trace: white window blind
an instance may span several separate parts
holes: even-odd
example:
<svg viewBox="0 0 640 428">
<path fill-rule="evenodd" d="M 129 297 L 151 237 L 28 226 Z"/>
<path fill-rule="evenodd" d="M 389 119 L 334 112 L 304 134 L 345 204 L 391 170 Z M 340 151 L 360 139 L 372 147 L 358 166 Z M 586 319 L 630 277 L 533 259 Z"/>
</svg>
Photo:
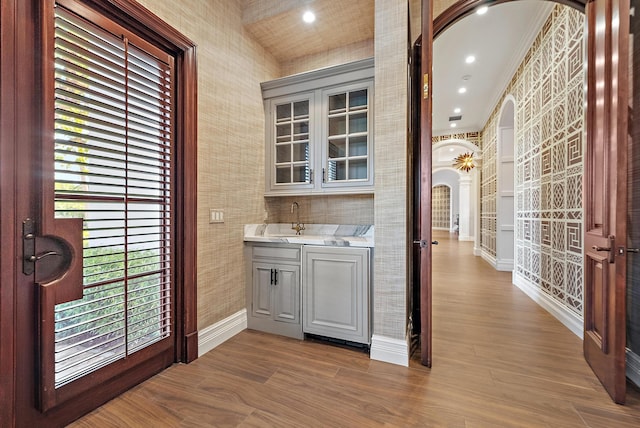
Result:
<svg viewBox="0 0 640 428">
<path fill-rule="evenodd" d="M 83 217 L 83 299 L 58 305 L 55 309 L 55 383 L 58 387 L 165 338 L 172 334 L 172 214 L 171 210 L 172 122 L 172 66 L 135 46 L 126 37 L 117 37 L 57 5 L 55 19 L 55 202 L 57 217 Z"/>
</svg>

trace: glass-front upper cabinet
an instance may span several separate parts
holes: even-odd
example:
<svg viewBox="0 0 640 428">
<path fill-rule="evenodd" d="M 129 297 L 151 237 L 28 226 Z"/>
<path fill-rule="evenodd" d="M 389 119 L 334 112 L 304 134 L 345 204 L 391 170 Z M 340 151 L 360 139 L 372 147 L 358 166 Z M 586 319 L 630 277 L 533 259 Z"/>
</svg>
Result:
<svg viewBox="0 0 640 428">
<path fill-rule="evenodd" d="M 296 101 L 288 101 L 275 104 L 275 142 L 275 163 L 275 183 L 281 185 L 304 183 L 311 184 L 310 124 L 310 98 Z"/>
<path fill-rule="evenodd" d="M 323 152 L 324 167 L 324 185 L 328 187 L 349 186 L 361 183 L 365 185 L 371 184 L 371 165 L 370 158 L 371 154 L 370 145 L 371 140 L 370 115 L 370 95 L 372 91 L 372 82 L 368 82 L 325 91 L 324 98 L 325 120 L 323 142 L 327 152 Z"/>
<path fill-rule="evenodd" d="M 373 193 L 373 59 L 369 59 L 262 83 L 266 122 L 266 195 L 299 195 L 315 193 Z"/>
</svg>

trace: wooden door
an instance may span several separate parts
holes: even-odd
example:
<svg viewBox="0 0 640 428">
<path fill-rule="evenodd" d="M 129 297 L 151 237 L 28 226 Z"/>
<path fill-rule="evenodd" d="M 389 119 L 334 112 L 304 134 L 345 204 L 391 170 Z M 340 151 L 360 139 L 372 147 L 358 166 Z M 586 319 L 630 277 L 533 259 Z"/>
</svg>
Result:
<svg viewBox="0 0 640 428">
<path fill-rule="evenodd" d="M 432 269 L 431 265 L 432 255 L 431 203 L 432 173 L 432 103 L 431 95 L 433 30 L 433 1 L 422 0 L 422 43 L 421 62 L 422 88 L 420 126 L 420 215 L 419 221 L 420 225 L 420 325 L 421 363 L 431 368 L 432 358 Z"/>
<path fill-rule="evenodd" d="M 123 97 L 102 101 L 116 85 L 110 79 L 124 79 L 115 69 L 99 82 L 88 81 L 97 76 L 88 64 L 119 56 L 114 48 L 127 39 L 128 77 L 138 74 L 138 95 L 150 88 L 161 90 L 166 74 L 140 64 L 154 65 L 161 55 L 149 57 L 144 52 L 182 52 L 180 66 L 181 78 L 170 81 L 181 89 L 162 91 L 176 97 L 177 113 L 164 116 L 173 119 L 196 109 L 193 45 L 133 3 L 122 1 L 116 6 L 105 5 L 114 21 L 118 16 L 137 17 L 156 37 L 163 33 L 165 42 L 181 42 L 171 49 L 143 43 L 142 37 L 129 32 L 125 37 L 113 37 L 113 27 L 105 31 L 106 20 L 86 9 L 87 2 L 62 0 L 54 2 L 2 0 L 1 105 L 1 212 L 2 262 L 0 289 L 0 402 L 0 426 L 63 426 L 176 361 L 190 361 L 197 357 L 197 338 L 195 308 L 195 230 L 184 223 L 195 224 L 195 124 L 179 119 L 180 124 L 172 139 L 163 138 L 170 126 L 143 126 L 155 110 L 136 118 L 139 138 L 150 129 L 160 130 L 156 139 L 175 143 L 171 150 L 161 150 L 149 159 L 146 149 L 122 156 L 104 137 L 118 114 L 110 111 Z M 111 337 L 126 338 L 128 348 L 122 357 L 112 358 L 111 350 L 102 351 L 103 363 L 92 367 L 70 363 L 66 367 L 83 367 L 62 379 L 61 359 L 94 355 L 93 337 L 103 334 L 111 321 L 101 315 L 94 317 L 105 322 L 100 326 L 62 333 L 54 330 L 70 318 L 60 315 L 62 302 L 74 302 L 110 282 L 114 288 L 125 282 L 130 292 L 144 288 L 136 297 L 129 294 L 129 306 L 118 303 L 121 333 Z M 110 260 L 112 254 L 95 256 L 108 245 L 90 245 L 98 239 L 115 239 L 118 230 L 138 228 L 141 233 L 129 233 L 118 247 L 124 260 Z M 131 246 L 141 242 L 134 235 L 181 243 L 181 250 L 149 255 L 153 245 L 135 249 Z M 145 193 L 121 198 L 125 213 L 113 207 L 114 189 L 124 187 L 116 183 L 115 173 L 130 180 L 126 186 Z M 162 316 L 145 312 L 144 318 L 154 327 L 130 322 L 149 300 L 159 304 Z M 154 183 L 146 173 L 162 171 L 168 184 L 148 189 L 143 182 Z M 160 208 L 155 193 L 176 195 L 172 205 Z M 97 40 L 116 40 L 101 54 L 94 53 Z M 90 310 L 95 312 L 110 307 L 105 299 L 97 298 Z M 156 294 L 157 286 L 171 275 L 172 284 Z M 127 271 L 126 280 L 111 280 L 116 271 Z M 132 131 L 120 146 L 136 145 Z M 77 354 L 68 343 L 60 345 L 67 337 L 82 349 Z M 151 329 L 162 330 L 162 337 L 147 334 Z M 93 250 L 94 261 L 87 263 L 87 249 Z M 180 296 L 164 294 L 170 288 L 179 292 Z M 81 128 L 88 132 L 66 139 L 63 135 L 79 134 Z M 66 67 L 58 63 L 60 57 L 70 61 Z M 78 29 L 92 24 L 95 32 Z M 128 115 L 133 115 L 136 108 L 129 104 Z M 167 325 L 165 315 L 171 315 L 171 326 Z M 126 98 L 132 102 L 134 96 L 131 90 Z M 163 221 L 171 213 L 171 225 Z M 92 269 L 97 275 L 86 281 Z M 160 162 L 172 162 L 169 169 Z M 163 212 L 153 218 L 150 212 Z M 109 213 L 98 219 L 96 213 Z M 78 71 L 74 82 L 72 69 Z"/>
<path fill-rule="evenodd" d="M 616 403 L 625 403 L 625 322 L 627 207 L 627 183 L 628 101 L 628 75 L 629 0 L 594 0 L 586 5 L 588 39 L 587 44 L 588 59 L 587 86 L 587 143 L 585 159 L 584 204 L 585 211 L 584 304 L 584 356 L 606 389 Z"/>
</svg>

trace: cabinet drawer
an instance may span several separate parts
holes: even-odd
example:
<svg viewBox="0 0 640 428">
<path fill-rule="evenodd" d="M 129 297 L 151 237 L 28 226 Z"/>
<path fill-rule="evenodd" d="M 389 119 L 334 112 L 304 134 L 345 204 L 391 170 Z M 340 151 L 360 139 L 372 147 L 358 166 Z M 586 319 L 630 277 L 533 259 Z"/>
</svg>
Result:
<svg viewBox="0 0 640 428">
<path fill-rule="evenodd" d="M 253 246 L 253 259 L 256 260 L 266 259 L 275 260 L 285 260 L 300 263 L 301 246 L 293 247 L 284 247 L 280 245 L 276 246 Z"/>
</svg>

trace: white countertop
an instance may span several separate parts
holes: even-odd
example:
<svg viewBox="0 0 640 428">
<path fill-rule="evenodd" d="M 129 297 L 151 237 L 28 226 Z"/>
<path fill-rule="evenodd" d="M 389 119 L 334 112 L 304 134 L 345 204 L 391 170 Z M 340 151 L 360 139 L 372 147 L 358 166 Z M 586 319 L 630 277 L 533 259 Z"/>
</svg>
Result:
<svg viewBox="0 0 640 428">
<path fill-rule="evenodd" d="M 351 247 L 374 247 L 374 225 L 339 225 L 317 224 L 304 224 L 305 230 L 302 230 L 300 235 L 296 235 L 296 231 L 292 229 L 291 223 L 280 223 L 278 224 L 249 224 L 244 226 L 244 241 L 249 242 L 259 242 L 282 243 Z"/>
</svg>

